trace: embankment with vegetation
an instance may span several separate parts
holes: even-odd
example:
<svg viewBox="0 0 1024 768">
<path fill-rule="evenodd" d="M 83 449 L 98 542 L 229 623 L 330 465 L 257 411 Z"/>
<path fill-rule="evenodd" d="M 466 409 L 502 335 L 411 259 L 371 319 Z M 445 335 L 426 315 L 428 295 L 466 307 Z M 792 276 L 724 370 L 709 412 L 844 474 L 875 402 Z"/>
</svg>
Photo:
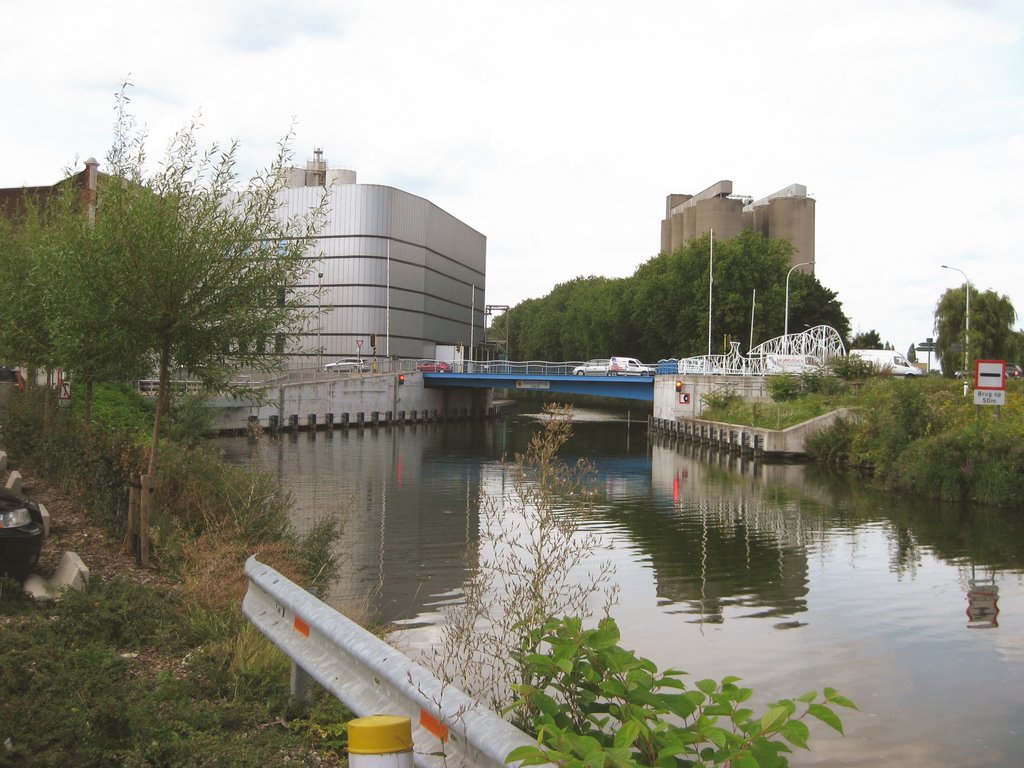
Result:
<svg viewBox="0 0 1024 768">
<path fill-rule="evenodd" d="M 116 547 L 107 554 L 111 560 L 82 592 L 69 592 L 52 606 L 32 603 L 12 580 L 0 580 L 0 647 L 5 648 L 0 683 L 0 766 L 131 766 L 135 768 L 278 765 L 343 765 L 344 725 L 350 716 L 331 696 L 309 703 L 289 700 L 289 660 L 248 624 L 238 608 L 246 587 L 243 562 L 252 553 L 306 587 L 331 577 L 333 525 L 326 521 L 301 541 L 290 533 L 286 516 L 289 502 L 274 482 L 225 465 L 201 442 L 202 418 L 187 404 L 175 411 L 173 438 L 165 442 L 152 507 L 153 552 L 151 570 L 135 568 L 135 557 Z M 29 471 L 35 483 L 52 487 L 92 527 L 119 543 L 125 533 L 128 477 L 145 465 L 153 405 L 131 392 L 98 387 L 91 430 L 85 431 L 76 415 L 47 402 L 44 387 L 23 392 L 10 391 L 0 412 L 0 447 L 8 453 L 11 467 Z M 65 549 L 72 533 L 57 509 L 51 509 L 53 532 L 46 549 Z"/>
<path fill-rule="evenodd" d="M 855 416 L 838 421 L 809 440 L 807 448 L 810 461 L 861 474 L 882 488 L 943 500 L 1015 507 L 1024 496 L 1024 382 L 1008 381 L 1005 406 L 975 406 L 971 392 L 965 396 L 962 382 L 935 376 L 907 379 L 885 376 L 869 376 L 848 365 L 826 375 L 779 377 L 771 383 L 772 403 L 750 403 L 724 392 L 708 398 L 708 409 L 701 415 L 712 420 L 780 429 L 841 407 L 853 408 Z"/>
</svg>

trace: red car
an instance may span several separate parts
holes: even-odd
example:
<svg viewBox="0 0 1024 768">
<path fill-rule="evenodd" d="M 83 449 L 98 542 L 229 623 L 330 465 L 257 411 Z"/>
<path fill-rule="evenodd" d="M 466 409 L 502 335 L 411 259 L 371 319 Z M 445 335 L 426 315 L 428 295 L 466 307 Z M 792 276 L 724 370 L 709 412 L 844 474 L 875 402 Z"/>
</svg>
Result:
<svg viewBox="0 0 1024 768">
<path fill-rule="evenodd" d="M 427 361 L 417 365 L 417 370 L 421 372 L 440 373 L 450 373 L 452 369 L 450 364 L 444 361 Z"/>
</svg>

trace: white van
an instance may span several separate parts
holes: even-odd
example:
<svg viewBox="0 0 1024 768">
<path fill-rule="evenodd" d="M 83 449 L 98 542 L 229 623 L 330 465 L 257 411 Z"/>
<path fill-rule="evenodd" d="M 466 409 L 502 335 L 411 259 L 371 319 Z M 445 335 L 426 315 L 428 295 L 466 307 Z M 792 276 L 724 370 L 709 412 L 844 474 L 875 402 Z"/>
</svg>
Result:
<svg viewBox="0 0 1024 768">
<path fill-rule="evenodd" d="M 635 358 L 625 357 L 610 357 L 607 373 L 612 376 L 619 375 L 631 375 L 650 376 L 654 375 L 654 370 L 645 365 Z"/>
<path fill-rule="evenodd" d="M 908 361 L 905 356 L 894 350 L 878 350 L 850 350 L 849 356 L 860 358 L 871 363 L 873 368 L 877 371 L 882 372 L 886 371 L 895 376 L 913 377 L 925 375 L 922 370 Z"/>
</svg>

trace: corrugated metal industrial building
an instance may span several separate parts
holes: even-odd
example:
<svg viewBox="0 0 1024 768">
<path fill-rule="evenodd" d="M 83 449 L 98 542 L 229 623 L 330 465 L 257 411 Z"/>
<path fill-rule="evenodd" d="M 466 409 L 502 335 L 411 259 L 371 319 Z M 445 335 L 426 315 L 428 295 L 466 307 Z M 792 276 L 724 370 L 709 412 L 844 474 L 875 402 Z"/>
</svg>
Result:
<svg viewBox="0 0 1024 768">
<path fill-rule="evenodd" d="M 427 200 L 392 187 L 356 183 L 354 171 L 328 169 L 317 152 L 317 159 L 307 164 L 307 169 L 289 169 L 288 187 L 280 193 L 283 215 L 302 215 L 318 204 L 328 183 L 328 223 L 310 249 L 312 260 L 307 284 L 296 289 L 308 289 L 322 311 L 319 326 L 309 328 L 290 351 L 292 368 L 316 366 L 342 356 L 422 358 L 434 358 L 437 345 L 462 346 L 467 359 L 484 340 L 486 237 Z"/>
</svg>

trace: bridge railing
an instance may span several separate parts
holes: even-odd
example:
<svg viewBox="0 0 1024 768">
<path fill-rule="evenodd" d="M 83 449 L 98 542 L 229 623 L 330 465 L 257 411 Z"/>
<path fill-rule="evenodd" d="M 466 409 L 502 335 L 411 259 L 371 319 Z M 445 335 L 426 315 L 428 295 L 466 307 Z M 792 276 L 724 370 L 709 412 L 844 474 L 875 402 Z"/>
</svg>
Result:
<svg viewBox="0 0 1024 768">
<path fill-rule="evenodd" d="M 463 371 L 471 373 L 488 373 L 512 375 L 572 375 L 573 369 L 583 363 L 579 361 L 558 362 L 546 361 L 520 361 L 493 360 L 489 361 L 468 361 L 463 364 Z M 458 366 L 454 370 L 459 371 Z"/>
</svg>

